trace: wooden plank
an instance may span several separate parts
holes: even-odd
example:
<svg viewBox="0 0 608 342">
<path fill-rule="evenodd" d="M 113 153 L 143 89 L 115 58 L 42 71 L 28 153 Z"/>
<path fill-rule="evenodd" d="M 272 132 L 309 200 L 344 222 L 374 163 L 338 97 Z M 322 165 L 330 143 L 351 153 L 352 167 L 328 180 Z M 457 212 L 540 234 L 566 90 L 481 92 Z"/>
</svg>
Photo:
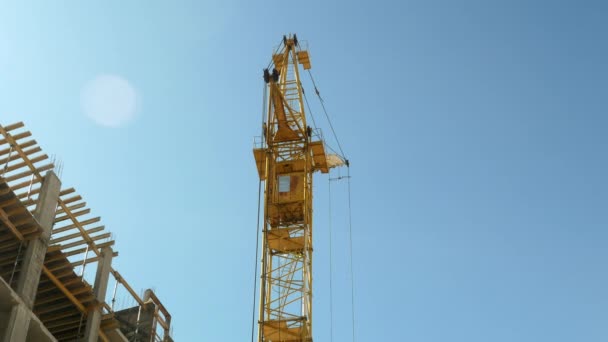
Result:
<svg viewBox="0 0 608 342">
<path fill-rule="evenodd" d="M 35 177 L 33 181 L 29 179 L 20 183 L 15 184 L 10 186 L 13 190 L 14 191 L 21 190 L 19 189 L 27 188 L 31 185 L 35 185 L 41 182 L 41 180 Z M 28 197 L 27 196 L 27 192 L 23 192 L 25 193 L 19 194 L 16 196 L 21 199 Z"/>
<path fill-rule="evenodd" d="M 72 187 L 70 188 L 66 188 L 68 189 L 61 190 L 59 196 L 62 197 L 68 194 L 74 193 L 75 191 L 76 190 Z"/>
<path fill-rule="evenodd" d="M 52 234 L 60 233 L 66 231 L 76 228 L 77 228 L 76 224 L 73 223 L 59 228 L 53 229 Z M 96 217 L 94 218 L 88 219 L 78 223 L 83 227 L 85 226 L 94 223 L 98 222 L 102 219 L 100 217 Z"/>
<path fill-rule="evenodd" d="M 44 266 L 42 268 L 43 272 L 60 291 L 65 294 L 68 299 L 81 311 L 79 312 L 85 313 L 86 309 L 78 299 L 65 287 L 59 279 Z"/>
<path fill-rule="evenodd" d="M 4 127 L 0 126 L 0 131 L 5 137 L 4 139 L 0 139 L 0 145 L 7 143 L 12 143 L 16 142 L 21 139 L 31 136 L 31 132 L 28 131 L 13 135 L 11 135 L 11 138 L 6 137 L 8 134 L 5 129 Z"/>
<path fill-rule="evenodd" d="M 99 332 L 99 336 L 103 341 L 104 342 L 110 342 L 109 338 L 108 338 L 104 332 L 100 329 Z"/>
<path fill-rule="evenodd" d="M 50 331 L 56 329 L 54 328 L 62 327 L 67 325 L 71 325 L 71 326 L 75 325 L 77 326 L 82 322 L 81 319 L 81 314 L 76 313 L 72 311 L 70 315 L 68 310 L 67 312 L 66 312 L 61 315 L 65 315 L 69 314 L 65 319 L 57 320 L 53 323 L 52 323 L 48 321 L 43 322 L 45 327 Z M 85 323 L 87 322 L 83 322 L 83 326 Z"/>
<path fill-rule="evenodd" d="M 38 145 L 37 147 L 36 142 L 35 140 L 31 140 L 29 141 L 19 145 L 20 147 L 23 151 L 23 155 L 28 156 L 29 156 L 38 152 L 41 152 L 42 150 Z M 32 147 L 33 148 L 28 148 L 28 147 Z"/>
<path fill-rule="evenodd" d="M 8 132 L 13 130 L 16 129 L 24 127 L 24 123 L 20 121 L 13 124 L 10 124 L 6 126 L 4 126 L 4 129 Z"/>
<path fill-rule="evenodd" d="M 24 149 L 28 147 L 34 146 L 38 143 L 34 140 L 30 140 L 19 144 L 20 149 Z M 10 146 L 0 150 L 0 156 L 2 156 L 10 153 L 11 152 L 11 148 Z M 20 157 L 17 153 L 18 158 Z"/>
<path fill-rule="evenodd" d="M 82 200 L 82 197 L 79 195 L 75 195 L 77 196 L 74 196 L 67 198 L 63 200 L 63 203 L 66 204 L 66 205 L 71 203 L 74 202 Z M 64 209 L 60 209 L 58 210 L 62 210 Z"/>
<path fill-rule="evenodd" d="M 42 305 L 56 301 L 60 299 L 65 298 L 65 296 L 62 292 L 57 294 L 52 295 L 45 297 L 41 297 L 43 298 L 38 297 L 36 298 L 35 307 L 41 305 Z M 81 288 L 70 290 L 75 296 L 78 296 L 82 294 L 87 292 L 91 292 L 91 289 L 85 287 L 81 287 Z"/>
<path fill-rule="evenodd" d="M 50 170 L 54 168 L 54 164 L 46 164 L 46 165 L 36 168 L 35 171 L 31 170 L 26 171 L 12 175 L 8 177 L 6 177 L 6 182 L 11 182 L 22 178 L 31 176 L 32 174 L 41 173 Z"/>
<path fill-rule="evenodd" d="M 67 271 L 63 273 L 67 273 L 68 269 L 73 272 L 74 270 L 73 268 L 67 260 L 63 259 L 62 262 L 54 263 L 56 264 L 52 265 L 51 262 L 45 262 L 45 264 L 48 270 L 54 273 L 58 273 L 56 272 L 63 270 Z"/>
<path fill-rule="evenodd" d="M 20 205 L 15 206 L 15 204 L 19 201 L 16 201 L 11 204 L 7 205 L 1 205 L 1 206 L 5 211 L 9 217 L 13 217 L 26 215 L 27 216 L 31 216 L 31 214 L 27 207 Z M 33 220 L 33 217 L 30 218 Z"/>
<path fill-rule="evenodd" d="M 7 200 L 3 201 L 0 205 L 0 208 L 5 208 L 13 205 L 19 202 L 18 198 L 16 197 L 14 197 L 9 200 Z"/>
<path fill-rule="evenodd" d="M 111 271 L 117 281 L 124 286 L 127 290 L 137 302 L 139 305 L 143 305 L 144 303 L 140 297 L 137 294 L 124 279 L 120 274 L 120 273 L 113 269 Z"/>
<path fill-rule="evenodd" d="M 40 308 L 36 308 L 34 311 L 35 314 L 39 316 L 40 315 L 50 314 L 55 312 L 58 311 L 66 309 L 74 308 L 74 304 L 69 300 L 61 300 L 54 304 L 50 305 L 46 305 Z"/>
<path fill-rule="evenodd" d="M 71 269 L 63 269 L 60 273 L 59 271 L 55 272 L 52 272 L 57 279 L 60 279 L 68 277 L 76 278 L 80 279 L 80 277 L 76 276 L 73 269 L 69 268 Z M 45 267 L 47 267 L 46 264 Z M 49 279 L 48 279 L 49 281 L 51 280 Z"/>
<path fill-rule="evenodd" d="M 61 249 L 63 250 L 75 247 L 84 244 L 90 243 L 94 241 L 100 240 L 102 239 L 111 237 L 111 233 L 104 233 L 106 234 L 101 234 L 97 236 L 93 237 L 89 237 L 89 238 L 91 242 L 87 241 L 83 239 L 83 240 L 63 245 L 61 245 Z M 92 251 L 93 251 L 91 247 L 90 249 Z"/>
<path fill-rule="evenodd" d="M 47 317 L 43 316 L 39 316 L 40 320 L 46 325 L 47 323 L 52 322 L 56 320 L 60 320 L 64 318 L 76 315 L 80 318 L 81 314 L 78 310 L 74 309 L 72 310 L 68 310 L 60 314 L 56 313 L 51 316 Z M 60 295 L 63 296 L 63 294 Z"/>
<path fill-rule="evenodd" d="M 81 235 L 79 232 L 59 237 L 51 239 L 50 244 L 56 244 L 65 241 L 80 237 Z M 100 226 L 87 230 L 87 233 L 91 234 L 94 233 L 104 230 L 104 226 Z"/>
<path fill-rule="evenodd" d="M 41 278 L 41 285 L 46 285 L 44 286 L 39 286 L 38 293 L 39 294 L 48 292 L 52 290 L 57 289 L 52 282 L 45 277 L 45 281 L 44 282 Z M 81 277 L 74 277 L 74 278 L 67 280 L 63 281 L 63 283 L 66 288 L 76 284 L 77 285 L 84 286 L 90 288 L 91 288 L 91 286 L 80 278 Z"/>
<path fill-rule="evenodd" d="M 2 181 L 5 185 L 0 190 L 0 196 L 3 196 L 12 192 L 12 190 L 7 184 Z"/>
<path fill-rule="evenodd" d="M 66 333 L 59 334 L 57 333 L 53 333 L 53 336 L 59 341 L 79 341 L 79 338 L 82 338 L 82 336 L 78 336 L 77 329 L 72 330 Z M 82 335 L 82 330 L 81 333 Z"/>
<path fill-rule="evenodd" d="M 67 206 L 66 205 L 65 209 L 61 209 L 65 214 L 64 216 L 56 217 L 54 223 L 58 223 L 67 220 L 75 218 L 79 216 L 86 215 L 90 213 L 91 211 L 92 210 L 88 208 L 77 212 L 71 212 Z"/>
<path fill-rule="evenodd" d="M 168 311 L 164 306 L 160 300 L 156 295 L 154 291 L 150 291 L 149 294 L 151 299 L 158 305 L 160 309 L 167 318 L 170 319 L 171 317 L 170 313 Z"/>
<path fill-rule="evenodd" d="M 22 241 L 16 240 L 12 242 L 7 242 L 3 243 L 0 247 L 0 252 L 4 252 L 7 251 L 12 250 L 18 247 L 21 242 Z"/>
<path fill-rule="evenodd" d="M 85 253 L 87 248 L 86 247 L 84 248 L 64 252 L 65 255 L 69 257 L 70 256 L 72 256 L 84 253 L 84 251 Z M 114 245 L 115 241 L 112 241 L 114 240 L 103 243 L 97 244 L 97 247 L 101 249 L 107 246 L 111 246 Z M 101 226 L 101 227 L 105 228 L 105 226 Z M 61 247 L 60 244 L 59 247 Z"/>
<path fill-rule="evenodd" d="M 17 163 L 7 167 L 5 172 L 8 173 L 28 166 L 26 162 L 24 160 L 23 162 Z M 35 163 L 48 159 L 48 156 L 45 154 L 38 156 L 31 159 L 29 160 L 33 163 Z M 5 164 L 1 162 L 0 160 L 0 164 Z"/>
<path fill-rule="evenodd" d="M 73 211 L 77 209 L 80 209 L 86 207 L 86 202 L 82 202 L 78 203 L 68 207 L 69 209 L 69 210 Z M 60 214 L 64 213 L 64 210 L 62 209 L 58 209 L 56 212 L 56 216 Z"/>
<path fill-rule="evenodd" d="M 36 224 L 36 222 L 34 218 L 28 210 L 27 215 L 21 217 L 22 215 L 18 216 L 21 218 L 17 219 L 16 219 L 14 215 L 11 220 L 16 227 L 20 227 L 21 232 L 24 228 L 24 226 L 31 226 L 32 224 Z"/>
<path fill-rule="evenodd" d="M 67 207 L 65 203 L 60 199 L 59 200 L 59 206 L 64 210 L 66 214 L 71 220 L 76 227 L 81 233 L 85 241 L 91 246 L 91 250 L 98 256 L 102 253 L 98 250 L 95 244 L 93 239 L 91 239 L 84 229 L 84 227 L 81 222 L 78 221 L 76 217 L 74 217 Z"/>
<path fill-rule="evenodd" d="M 86 260 L 86 264 L 93 263 L 98 261 L 102 258 L 98 256 L 94 256 L 96 257 L 87 258 Z M 82 266 L 85 259 L 74 262 L 72 262 L 71 265 L 73 267 Z M 116 257 L 120 254 L 117 252 L 113 252 L 112 256 L 115 257 Z"/>
<path fill-rule="evenodd" d="M 0 209 L 0 219 L 4 224 L 5 226 L 9 228 L 16 237 L 21 241 L 25 240 L 24 239 L 23 235 L 17 229 L 10 220 L 8 216 L 5 211 L 1 208 Z"/>
<path fill-rule="evenodd" d="M 0 258 L 0 268 L 10 266 L 10 267 L 12 271 L 12 267 L 15 263 L 15 260 L 17 256 L 17 250 L 15 250 L 11 255 Z M 20 260 L 24 257 L 22 256 L 21 256 Z"/>
</svg>

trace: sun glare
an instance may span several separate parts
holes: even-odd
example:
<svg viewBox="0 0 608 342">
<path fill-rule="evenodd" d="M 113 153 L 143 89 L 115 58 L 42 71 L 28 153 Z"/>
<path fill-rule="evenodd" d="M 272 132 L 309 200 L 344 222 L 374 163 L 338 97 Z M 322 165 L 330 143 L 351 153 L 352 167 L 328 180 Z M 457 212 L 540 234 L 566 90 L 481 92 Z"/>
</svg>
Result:
<svg viewBox="0 0 608 342">
<path fill-rule="evenodd" d="M 136 114 L 138 105 L 138 98 L 137 93 L 133 86 L 125 79 L 116 75 L 106 74 L 97 76 L 86 84 L 83 89 L 81 96 L 81 100 L 84 113 L 96 123 L 103 126 L 110 127 L 118 127 L 126 124 L 133 120 Z"/>
</svg>

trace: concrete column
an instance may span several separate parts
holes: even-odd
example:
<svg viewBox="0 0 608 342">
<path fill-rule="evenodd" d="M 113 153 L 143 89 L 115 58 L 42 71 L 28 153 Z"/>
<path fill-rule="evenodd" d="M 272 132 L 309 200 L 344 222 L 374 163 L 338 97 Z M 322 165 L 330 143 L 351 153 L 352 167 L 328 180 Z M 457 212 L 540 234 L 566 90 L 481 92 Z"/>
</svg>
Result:
<svg viewBox="0 0 608 342">
<path fill-rule="evenodd" d="M 27 308 L 22 304 L 16 304 L 12 307 L 9 319 L 7 329 L 3 337 L 3 342 L 25 342 L 27 337 L 29 325 L 30 325 L 31 316 L 28 308 Z"/>
<path fill-rule="evenodd" d="M 25 304 L 27 308 L 32 309 L 34 304 L 45 256 L 48 246 L 54 222 L 61 184 L 60 180 L 53 171 L 49 171 L 44 177 L 34 215 L 43 230 L 42 235 L 37 239 L 29 241 L 26 250 L 16 290 L 19 295 Z"/>
<path fill-rule="evenodd" d="M 103 248 L 101 251 L 101 257 L 98 264 L 93 292 L 97 300 L 101 303 L 105 302 L 107 287 L 110 274 L 112 257 L 113 257 L 113 252 L 112 248 L 108 246 Z M 99 330 L 102 317 L 102 307 L 100 306 L 88 313 L 87 321 L 84 338 L 83 342 L 98 342 Z"/>
</svg>

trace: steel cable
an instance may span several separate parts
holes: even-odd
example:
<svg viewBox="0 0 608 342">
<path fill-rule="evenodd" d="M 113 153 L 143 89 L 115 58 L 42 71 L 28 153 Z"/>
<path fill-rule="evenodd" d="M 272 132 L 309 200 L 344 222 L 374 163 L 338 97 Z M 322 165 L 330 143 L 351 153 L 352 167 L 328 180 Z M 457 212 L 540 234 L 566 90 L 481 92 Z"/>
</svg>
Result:
<svg viewBox="0 0 608 342">
<path fill-rule="evenodd" d="M 348 211 L 349 233 L 349 244 L 350 266 L 351 290 L 351 299 L 352 331 L 352 341 L 355 342 L 355 321 L 354 290 L 354 282 L 353 259 L 353 253 L 352 230 L 352 221 L 351 198 L 350 170 L 350 168 L 348 165 L 347 170 L 348 198 Z"/>
<path fill-rule="evenodd" d="M 331 198 L 332 200 L 331 193 L 331 178 L 328 174 L 328 195 L 329 199 L 328 200 L 329 206 L 328 210 L 329 224 L 328 228 L 329 232 L 329 265 L 330 273 L 329 277 L 330 291 L 330 341 L 333 341 L 333 286 L 332 277 L 333 273 L 332 256 L 332 215 Z"/>
<path fill-rule="evenodd" d="M 260 178 L 258 188 L 258 194 L 257 217 L 256 240 L 256 246 L 254 270 L 254 281 L 253 300 L 252 311 L 251 334 L 251 342 L 254 342 L 255 326 L 256 299 L 257 288 L 258 268 L 259 243 L 260 237 L 261 196 L 262 181 Z M 263 87 L 262 116 L 262 133 L 261 137 L 262 141 L 262 144 L 264 144 L 264 131 L 263 127 L 265 110 L 266 110 L 267 91 L 267 87 L 265 82 Z"/>
<path fill-rule="evenodd" d="M 348 164 L 348 161 L 340 143 L 339 140 L 332 123 L 330 119 L 323 100 L 317 87 L 311 72 L 308 69 L 308 73 L 315 89 L 315 92 L 317 95 L 321 104 L 323 110 L 328 121 L 331 130 L 333 134 L 339 149 L 342 156 Z"/>
<path fill-rule="evenodd" d="M 349 263 L 351 283 L 351 309 L 352 341 L 355 342 L 356 338 L 355 329 L 355 306 L 354 299 L 355 295 L 354 284 L 353 253 L 352 226 L 352 210 L 351 201 L 350 164 L 345 154 L 334 128 L 325 106 L 323 98 L 321 96 L 313 76 L 310 70 L 307 70 L 320 103 L 338 147 L 341 155 L 347 167 L 347 176 L 345 177 L 340 176 L 338 179 L 347 178 L 348 190 L 348 215 L 349 237 Z M 332 291 L 331 286 L 331 274 L 330 277 L 330 321 L 332 325 L 330 329 L 333 339 L 333 315 L 331 299 L 331 295 Z M 330 191 L 330 209 L 329 213 L 330 217 L 330 273 L 332 268 L 331 263 L 331 189 Z"/>
</svg>

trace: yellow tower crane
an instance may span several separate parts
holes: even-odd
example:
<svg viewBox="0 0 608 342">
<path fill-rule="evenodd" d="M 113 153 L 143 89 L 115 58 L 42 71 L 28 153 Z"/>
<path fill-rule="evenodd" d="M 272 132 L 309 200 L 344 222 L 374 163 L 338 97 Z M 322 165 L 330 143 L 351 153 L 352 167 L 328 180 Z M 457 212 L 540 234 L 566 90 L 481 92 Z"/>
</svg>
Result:
<svg viewBox="0 0 608 342">
<path fill-rule="evenodd" d="M 253 151 L 260 179 L 264 182 L 264 211 L 262 231 L 261 274 L 258 327 L 258 342 L 289 342 L 312 341 L 312 289 L 313 285 L 312 272 L 313 231 L 312 206 L 313 172 L 329 173 L 329 167 L 323 140 L 313 141 L 312 129 L 306 123 L 299 66 L 306 70 L 311 68 L 308 52 L 300 47 L 295 34 L 284 38 L 280 47 L 272 57 L 271 68 L 264 70 L 264 79 L 267 85 L 268 95 L 267 114 L 263 129 L 264 139 Z"/>
</svg>

